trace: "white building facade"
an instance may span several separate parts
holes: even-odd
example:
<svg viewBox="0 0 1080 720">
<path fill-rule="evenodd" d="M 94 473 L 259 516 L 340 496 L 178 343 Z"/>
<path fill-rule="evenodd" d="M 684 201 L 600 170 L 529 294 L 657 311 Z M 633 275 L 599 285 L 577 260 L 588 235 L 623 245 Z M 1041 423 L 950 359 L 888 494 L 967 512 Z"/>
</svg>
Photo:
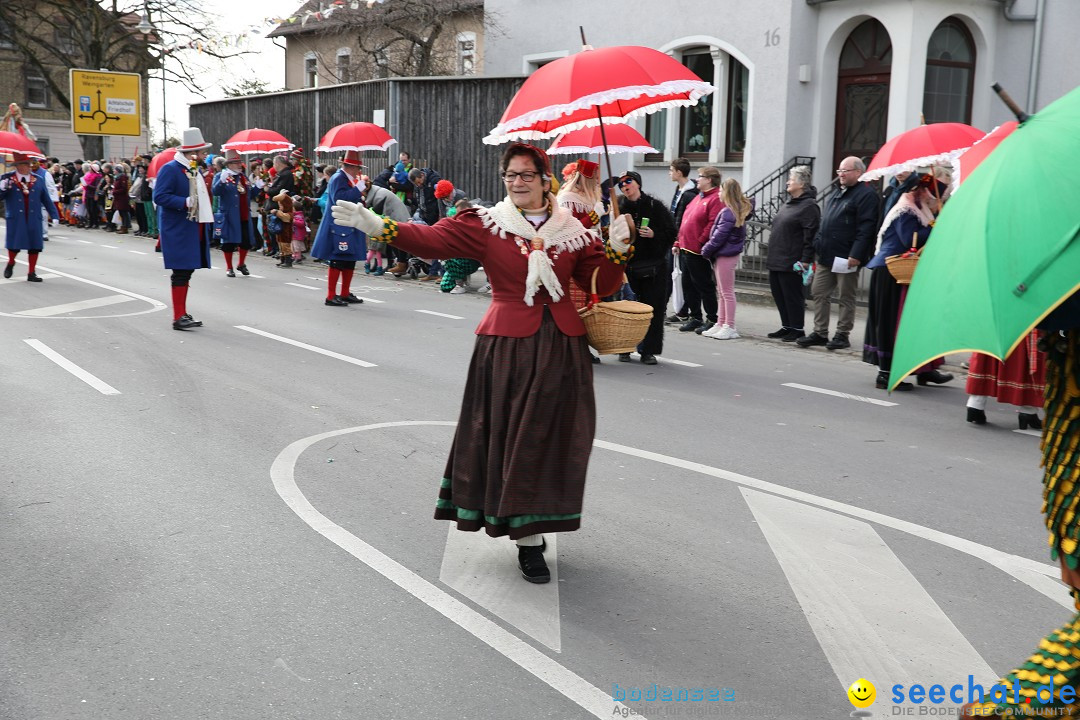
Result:
<svg viewBox="0 0 1080 720">
<path fill-rule="evenodd" d="M 960 121 L 988 131 L 1012 116 L 990 88 L 997 81 L 1030 113 L 1080 85 L 1080 45 L 1074 40 L 1080 28 L 1080 2 L 1070 0 L 678 0 L 634 4 L 613 0 L 486 0 L 485 10 L 492 25 L 486 33 L 485 73 L 490 75 L 527 74 L 548 61 L 580 50 L 579 24 L 593 47 L 630 44 L 650 46 L 670 54 L 717 88 L 717 92 L 694 108 L 665 111 L 634 122 L 659 153 L 616 158 L 617 169 L 632 167 L 642 173 L 646 190 L 665 198 L 668 163 L 677 156 L 688 157 L 694 166 L 713 165 L 748 188 L 796 156 L 814 157 L 815 182 L 820 188 L 831 180 L 838 160 L 847 155 L 869 157 L 889 137 L 925 122 Z"/>
</svg>

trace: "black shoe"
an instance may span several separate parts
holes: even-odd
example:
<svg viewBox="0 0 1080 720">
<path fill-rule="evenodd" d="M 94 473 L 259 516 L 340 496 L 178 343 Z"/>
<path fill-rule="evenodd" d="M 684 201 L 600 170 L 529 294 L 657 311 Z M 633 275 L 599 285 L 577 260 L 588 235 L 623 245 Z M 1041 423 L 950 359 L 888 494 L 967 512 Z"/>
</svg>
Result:
<svg viewBox="0 0 1080 720">
<path fill-rule="evenodd" d="M 233 278 L 237 277 L 234 271 L 230 269 L 226 272 L 227 277 Z"/>
<path fill-rule="evenodd" d="M 348 303 L 336 297 L 332 298 L 328 298 L 323 302 L 327 306 L 348 307 Z"/>
<path fill-rule="evenodd" d="M 955 377 L 949 373 L 943 373 L 935 369 L 929 372 L 917 373 L 917 381 L 918 385 L 925 386 L 929 383 L 942 384 L 952 381 Z"/>
<path fill-rule="evenodd" d="M 875 387 L 878 389 L 887 389 L 888 385 L 889 372 L 879 372 L 876 378 Z"/>
<path fill-rule="evenodd" d="M 43 279 L 37 276 L 35 272 L 29 272 L 27 278 L 27 282 L 43 282 Z"/>
<path fill-rule="evenodd" d="M 667 324 L 680 324 L 687 321 L 689 318 L 681 316 L 674 314 L 673 315 L 666 317 L 664 321 L 666 325 Z"/>
<path fill-rule="evenodd" d="M 242 275 L 246 276 L 251 275 L 245 263 L 240 265 L 236 268 Z"/>
<path fill-rule="evenodd" d="M 829 341 L 828 338 L 816 332 L 812 332 L 811 334 L 803 337 L 796 340 L 796 344 L 800 347 L 807 347 L 828 345 Z"/>
<path fill-rule="evenodd" d="M 601 360 L 599 356 L 594 354 L 590 353 L 592 362 L 594 364 L 600 364 Z"/>
<path fill-rule="evenodd" d="M 983 425 L 987 424 L 987 418 L 984 410 L 968 407 L 967 409 L 967 422 L 976 424 L 977 425 Z"/>
<path fill-rule="evenodd" d="M 825 346 L 827 350 L 833 350 L 849 348 L 850 344 L 847 333 L 836 333 L 831 340 L 828 341 Z"/>
<path fill-rule="evenodd" d="M 658 363 L 656 356 L 652 354 L 641 354 L 641 362 L 646 365 L 657 365 Z"/>
<path fill-rule="evenodd" d="M 1035 413 L 1018 413 L 1019 429 L 1024 430 L 1029 428 L 1037 430 L 1042 430 L 1042 424 L 1039 416 Z"/>
<path fill-rule="evenodd" d="M 804 331 L 801 329 L 789 329 L 785 335 L 780 338 L 782 342 L 795 342 L 806 336 Z"/>
<path fill-rule="evenodd" d="M 913 390 L 913 385 L 909 382 L 901 382 L 892 390 L 897 391 L 909 391 Z"/>
<path fill-rule="evenodd" d="M 157 253 L 161 253 L 162 251 L 161 247 L 160 246 L 156 246 L 155 248 L 155 252 Z"/>
<path fill-rule="evenodd" d="M 700 335 L 707 331 L 712 329 L 716 323 L 712 321 L 708 321 L 693 331 L 697 334 Z"/>
<path fill-rule="evenodd" d="M 194 327 L 199 327 L 203 326 L 203 322 L 196 320 L 189 314 L 186 314 L 181 317 L 188 319 L 187 320 L 192 323 Z"/>
<path fill-rule="evenodd" d="M 519 566 L 523 578 L 529 582 L 539 584 L 549 583 L 550 579 L 550 573 L 543 556 L 544 546 L 519 546 Z"/>
<path fill-rule="evenodd" d="M 767 337 L 771 339 L 778 339 L 782 338 L 789 333 L 791 329 L 786 327 L 781 327 L 781 328 L 773 332 L 767 334 Z"/>
<path fill-rule="evenodd" d="M 13 263 L 6 265 L 3 274 L 4 279 L 9 279 L 12 277 L 14 265 Z"/>
<path fill-rule="evenodd" d="M 679 327 L 679 332 L 688 332 L 693 331 L 700 327 L 704 324 L 701 319 L 691 318 Z"/>
<path fill-rule="evenodd" d="M 619 353 L 619 361 L 628 363 L 632 361 L 631 353 Z"/>
<path fill-rule="evenodd" d="M 343 301 L 348 304 L 361 304 L 365 301 L 363 299 L 356 296 L 351 292 L 347 295 L 338 296 L 338 299 Z"/>
<path fill-rule="evenodd" d="M 188 315 L 184 315 L 173 322 L 173 330 L 188 330 L 192 328 L 201 326 L 201 322 L 195 321 Z"/>
</svg>

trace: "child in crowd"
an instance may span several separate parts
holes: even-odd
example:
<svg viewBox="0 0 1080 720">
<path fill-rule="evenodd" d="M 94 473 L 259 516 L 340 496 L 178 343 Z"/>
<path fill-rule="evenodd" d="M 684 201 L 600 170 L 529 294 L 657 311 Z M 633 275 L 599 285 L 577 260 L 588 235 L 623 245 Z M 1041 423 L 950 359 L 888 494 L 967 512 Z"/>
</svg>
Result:
<svg viewBox="0 0 1080 720">
<path fill-rule="evenodd" d="M 281 221 L 282 229 L 277 233 L 278 251 L 280 261 L 276 267 L 288 269 L 293 266 L 292 247 L 293 223 L 293 200 L 284 188 L 273 200 L 279 207 L 271 212 Z"/>
<path fill-rule="evenodd" d="M 307 240 L 309 232 L 305 215 L 302 209 L 302 203 L 303 199 L 301 195 L 292 195 L 293 213 L 293 229 L 291 242 L 292 260 L 293 264 L 301 263 L 303 259 L 303 253 L 307 248 Z"/>
</svg>

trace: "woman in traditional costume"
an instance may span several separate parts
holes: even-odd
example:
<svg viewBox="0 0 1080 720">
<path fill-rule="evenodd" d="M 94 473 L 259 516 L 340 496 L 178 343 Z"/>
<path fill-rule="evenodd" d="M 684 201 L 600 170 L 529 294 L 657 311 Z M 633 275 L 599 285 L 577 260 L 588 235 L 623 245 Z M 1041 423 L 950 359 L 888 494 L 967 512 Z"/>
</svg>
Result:
<svg viewBox="0 0 1080 720">
<path fill-rule="evenodd" d="M 1036 410 L 1043 400 L 1046 372 L 1044 354 L 1037 349 L 1038 332 L 1033 332 L 1020 342 L 1003 363 L 991 356 L 980 353 L 972 353 L 966 385 L 967 399 L 967 421 L 979 425 L 987 424 L 986 410 L 988 397 L 994 397 L 998 402 L 1016 406 L 1019 428 L 1040 430 L 1043 426 Z"/>
<path fill-rule="evenodd" d="M 595 433 L 595 405 L 592 370 L 583 322 L 566 294 L 571 282 L 590 286 L 594 272 L 601 296 L 617 289 L 632 253 L 630 224 L 623 217 L 615 223 L 602 247 L 569 211 L 558 206 L 550 192 L 550 166 L 543 150 L 519 142 L 507 148 L 500 165 L 508 196 L 492 208 L 469 208 L 432 226 L 396 223 L 354 203 L 339 201 L 332 209 L 335 224 L 354 226 L 372 237 L 422 257 L 474 259 L 482 263 L 491 282 L 493 299 L 478 329 L 458 425 L 436 504 L 435 518 L 454 521 L 463 532 L 484 529 L 491 537 L 508 536 L 518 544 L 519 567 L 525 580 L 538 584 L 550 581 L 541 533 L 574 531 L 580 528 L 586 469 Z"/>
</svg>

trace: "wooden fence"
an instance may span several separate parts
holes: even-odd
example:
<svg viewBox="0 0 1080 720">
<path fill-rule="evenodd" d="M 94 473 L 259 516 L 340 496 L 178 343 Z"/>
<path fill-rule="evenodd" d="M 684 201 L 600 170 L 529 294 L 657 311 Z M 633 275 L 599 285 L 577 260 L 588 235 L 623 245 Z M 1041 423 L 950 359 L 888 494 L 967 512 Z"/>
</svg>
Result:
<svg viewBox="0 0 1080 720">
<path fill-rule="evenodd" d="M 239 130 L 255 127 L 276 130 L 304 149 L 309 159 L 323 134 L 333 126 L 352 121 L 373 121 L 380 115 L 387 130 L 399 142 L 386 152 L 363 152 L 366 171 L 373 176 L 395 162 L 401 149 L 410 152 L 417 167 L 429 167 L 469 195 L 495 201 L 504 195 L 497 168 L 501 147 L 486 145 L 481 140 L 498 122 L 505 108 L 525 78 L 436 77 L 432 78 L 394 78 L 197 103 L 190 107 L 190 123 L 201 129 L 206 140 L 218 147 Z M 319 156 L 320 160 L 340 160 L 339 155 Z"/>
</svg>

